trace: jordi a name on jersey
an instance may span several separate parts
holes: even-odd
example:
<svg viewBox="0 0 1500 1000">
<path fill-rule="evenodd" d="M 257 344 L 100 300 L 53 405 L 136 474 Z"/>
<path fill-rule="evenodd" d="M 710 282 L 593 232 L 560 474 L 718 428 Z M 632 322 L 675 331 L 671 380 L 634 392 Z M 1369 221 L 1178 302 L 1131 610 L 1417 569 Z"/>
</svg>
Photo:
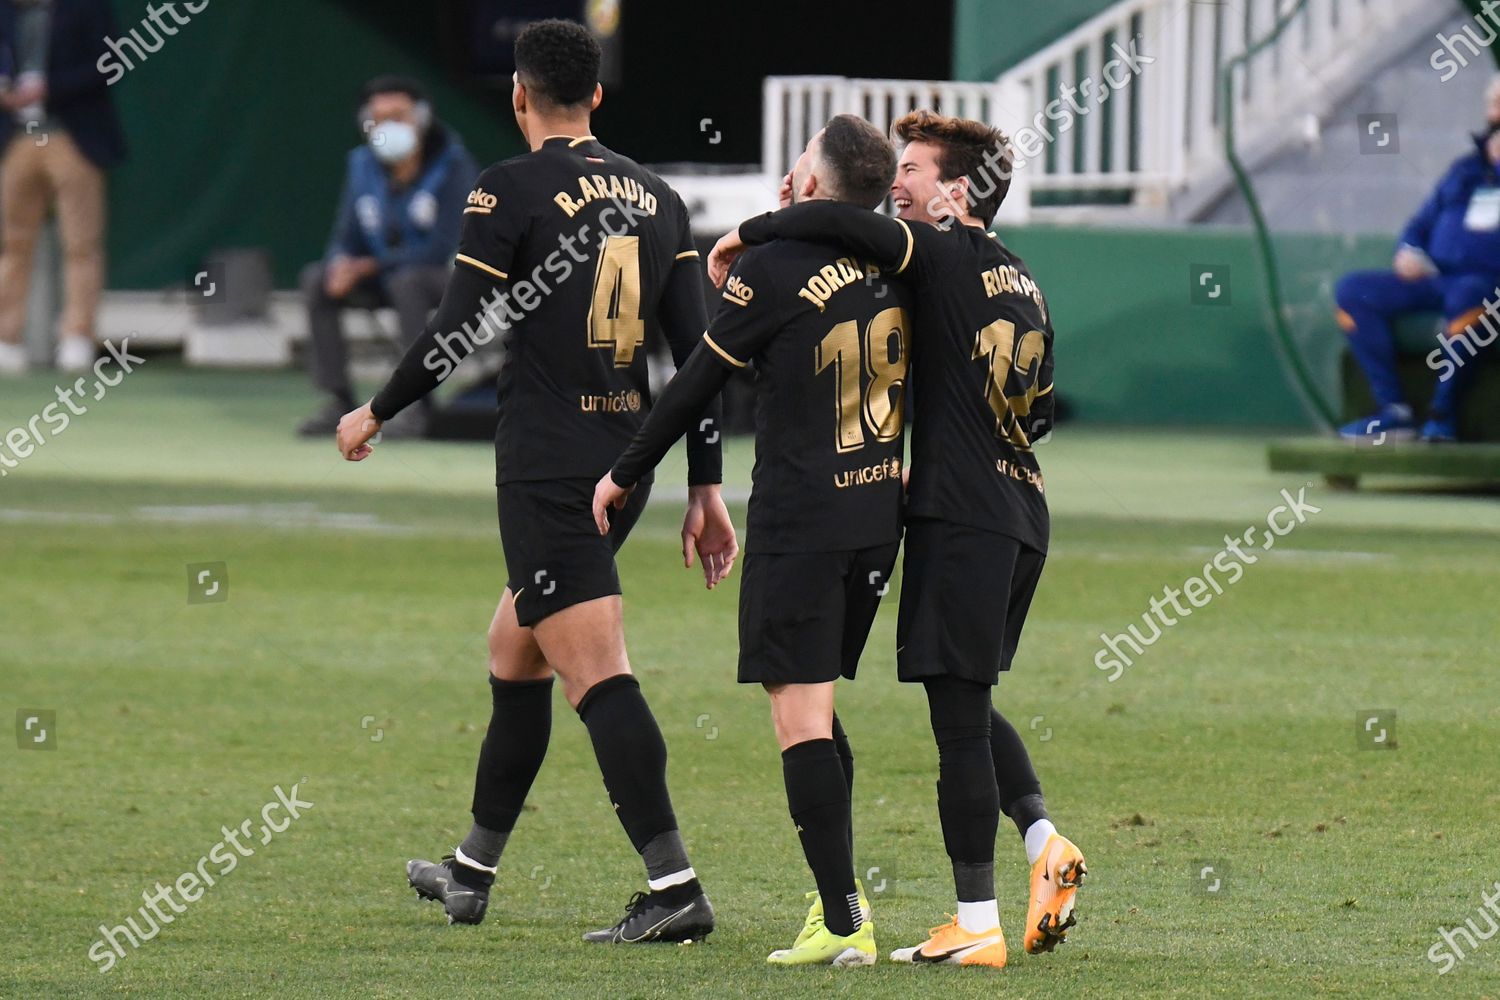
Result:
<svg viewBox="0 0 1500 1000">
<path fill-rule="evenodd" d="M 840 257 L 833 264 L 822 266 L 816 274 L 812 275 L 796 295 L 811 303 L 821 312 L 826 311 L 826 304 L 837 291 L 857 282 L 869 282 L 881 275 L 879 269 L 873 265 L 864 265 L 851 257 Z"/>
</svg>

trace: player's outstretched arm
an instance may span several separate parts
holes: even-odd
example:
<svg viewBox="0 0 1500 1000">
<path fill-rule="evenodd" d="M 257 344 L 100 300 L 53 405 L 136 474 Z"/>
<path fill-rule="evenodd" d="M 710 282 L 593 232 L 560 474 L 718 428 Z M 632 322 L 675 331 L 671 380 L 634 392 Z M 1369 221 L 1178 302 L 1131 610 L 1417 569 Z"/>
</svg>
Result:
<svg viewBox="0 0 1500 1000">
<path fill-rule="evenodd" d="M 502 332 L 499 321 L 490 317 L 493 309 L 502 303 L 513 255 L 530 218 L 523 199 L 505 198 L 494 211 L 472 209 L 464 213 L 455 264 L 440 305 L 422 333 L 409 348 L 384 387 L 369 403 L 345 416 L 340 424 L 338 447 L 347 460 L 360 461 L 371 453 L 369 442 L 382 424 L 432 391 L 456 369 L 460 362 L 482 344 Z M 476 205 L 475 195 L 508 189 L 507 164 L 496 164 L 480 175 L 468 204 Z"/>
<path fill-rule="evenodd" d="M 658 317 L 678 371 L 666 390 L 679 400 L 691 395 L 695 407 L 670 414 L 674 430 L 671 441 L 655 444 L 662 449 L 651 464 L 655 465 L 677 437 L 687 434 L 689 500 L 682 531 L 684 566 L 691 569 L 696 557 L 703 569 L 707 586 L 711 589 L 729 573 L 739 549 L 734 529 L 719 493 L 722 476 L 722 448 L 720 391 L 729 374 L 713 362 L 707 370 L 693 363 L 694 352 L 699 350 L 707 323 L 697 251 L 694 246 L 689 213 L 674 192 L 673 202 L 680 225 L 677 240 L 678 251 L 658 308 Z M 615 470 L 623 476 L 631 473 L 629 465 Z M 661 403 L 653 404 L 652 418 Z"/>
<path fill-rule="evenodd" d="M 384 386 L 369 402 L 347 414 L 341 419 L 337 433 L 337 447 L 346 460 L 359 461 L 369 456 L 374 448 L 368 443 L 379 431 L 382 424 L 435 389 L 477 346 L 478 332 L 494 322 L 485 317 L 498 291 L 498 285 L 491 279 L 470 268 L 460 265 L 453 272 L 440 305 L 423 332 L 409 348 Z M 439 337 L 443 331 L 450 331 L 448 336 Z"/>
<path fill-rule="evenodd" d="M 733 372 L 718 361 L 709 346 L 700 340 L 700 347 L 690 355 L 652 407 L 649 416 L 608 474 L 596 486 L 593 508 L 595 520 L 602 535 L 609 532 L 609 508 L 621 508 L 629 494 L 646 474 L 655 468 L 679 438 L 701 426 L 703 412 L 719 394 Z M 728 575 L 738 552 L 737 541 L 717 483 L 700 483 L 689 486 L 689 504 L 683 531 L 685 567 L 692 567 L 695 555 L 701 563 L 710 589 Z"/>
</svg>

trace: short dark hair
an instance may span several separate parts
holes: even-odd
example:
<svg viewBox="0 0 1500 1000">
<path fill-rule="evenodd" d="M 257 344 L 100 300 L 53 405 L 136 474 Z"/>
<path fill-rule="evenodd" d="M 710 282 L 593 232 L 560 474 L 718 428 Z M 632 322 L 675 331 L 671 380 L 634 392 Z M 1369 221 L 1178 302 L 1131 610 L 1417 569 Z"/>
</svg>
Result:
<svg viewBox="0 0 1500 1000">
<path fill-rule="evenodd" d="M 833 183 L 839 200 L 861 205 L 872 209 L 880 205 L 888 193 L 896 174 L 896 156 L 890 141 L 867 120 L 851 114 L 840 114 L 829 120 L 823 131 L 821 142 L 820 157 L 834 172 Z"/>
<path fill-rule="evenodd" d="M 942 115 L 926 110 L 915 110 L 897 120 L 892 127 L 893 134 L 903 143 L 920 142 L 931 143 L 939 148 L 937 163 L 941 179 L 949 181 L 962 177 L 968 178 L 968 198 L 970 211 L 987 226 L 991 224 L 1010 187 L 1014 163 L 1008 139 L 1002 131 L 977 121 Z"/>
<path fill-rule="evenodd" d="M 578 22 L 560 19 L 545 19 L 532 22 L 523 29 L 515 42 L 514 57 L 518 75 L 532 98 L 545 108 L 572 108 L 589 103 L 598 84 L 601 55 L 600 46 L 590 31 Z"/>
<path fill-rule="evenodd" d="M 375 77 L 367 82 L 360 91 L 359 106 L 364 107 L 375 95 L 394 93 L 404 94 L 416 102 L 428 101 L 427 93 L 421 84 L 413 78 L 398 75 L 388 74 Z"/>
</svg>

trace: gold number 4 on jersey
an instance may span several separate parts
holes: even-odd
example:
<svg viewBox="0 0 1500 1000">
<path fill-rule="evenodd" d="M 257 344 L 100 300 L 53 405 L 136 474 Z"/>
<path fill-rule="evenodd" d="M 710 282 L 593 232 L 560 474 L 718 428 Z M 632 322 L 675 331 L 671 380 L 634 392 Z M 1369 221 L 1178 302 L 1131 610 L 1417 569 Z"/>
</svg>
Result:
<svg viewBox="0 0 1500 1000">
<path fill-rule="evenodd" d="M 646 328 L 641 312 L 641 280 L 638 236 L 608 236 L 597 264 L 592 300 L 588 320 L 588 347 L 614 350 L 614 367 L 627 367 L 632 363 L 637 349 L 644 345 Z"/>
</svg>

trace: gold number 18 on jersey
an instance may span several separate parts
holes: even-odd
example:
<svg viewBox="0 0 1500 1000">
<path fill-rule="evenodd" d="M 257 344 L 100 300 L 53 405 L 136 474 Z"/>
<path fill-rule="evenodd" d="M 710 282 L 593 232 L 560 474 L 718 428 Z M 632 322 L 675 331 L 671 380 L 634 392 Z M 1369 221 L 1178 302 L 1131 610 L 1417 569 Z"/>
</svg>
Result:
<svg viewBox="0 0 1500 1000">
<path fill-rule="evenodd" d="M 815 374 L 832 366 L 836 374 L 836 449 L 841 454 L 864 447 L 866 425 L 880 442 L 893 441 L 901 433 L 904 417 L 904 389 L 910 341 L 909 322 L 904 310 L 894 307 L 882 311 L 871 320 L 861 337 L 858 323 L 852 320 L 841 323 L 832 328 L 815 349 Z M 862 393 L 862 375 L 869 379 Z"/>
</svg>

